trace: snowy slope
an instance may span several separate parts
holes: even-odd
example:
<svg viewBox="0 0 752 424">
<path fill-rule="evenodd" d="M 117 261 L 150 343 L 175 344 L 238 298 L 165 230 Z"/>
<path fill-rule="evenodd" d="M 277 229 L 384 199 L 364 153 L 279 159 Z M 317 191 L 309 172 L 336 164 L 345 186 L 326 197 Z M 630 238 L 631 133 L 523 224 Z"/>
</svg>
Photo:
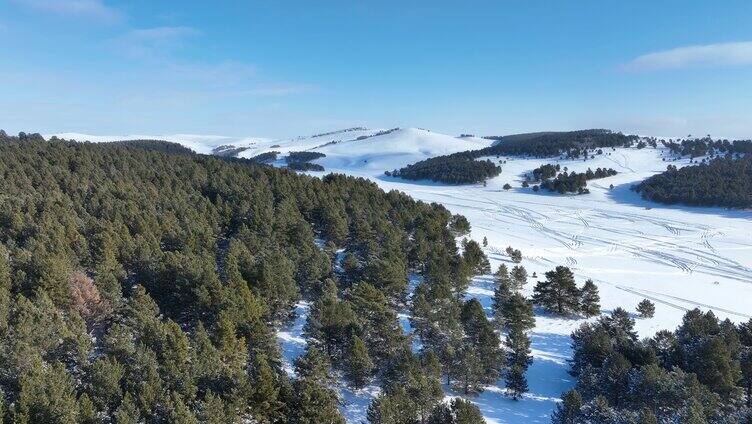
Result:
<svg viewBox="0 0 752 424">
<path fill-rule="evenodd" d="M 660 329 L 675 329 L 686 311 L 693 308 L 712 309 L 718 316 L 738 322 L 752 318 L 749 300 L 752 295 L 752 211 L 732 211 L 719 208 L 671 207 L 644 201 L 629 186 L 666 169 L 668 163 L 678 166 L 688 165 L 688 160 L 664 162 L 663 157 L 672 160 L 665 149 L 628 149 L 611 151 L 586 162 L 576 160 L 505 158 L 502 174 L 483 185 L 449 186 L 428 182 L 416 182 L 384 177 L 380 171 L 348 166 L 327 168 L 327 172 L 340 172 L 372 179 L 386 190 L 396 189 L 408 193 L 416 199 L 444 204 L 451 212 L 465 215 L 472 225 L 472 239 L 489 239 L 486 251 L 494 268 L 509 259 L 502 252 L 510 245 L 523 251 L 523 265 L 542 280 L 543 273 L 559 265 L 567 265 L 573 270 L 580 285 L 590 277 L 599 286 L 604 314 L 620 306 L 633 312 L 640 299 L 649 298 L 656 304 L 656 313 L 653 319 L 638 319 L 636 327 L 641 336 L 650 336 Z M 568 373 L 567 359 L 571 356 L 570 333 L 584 321 L 552 317 L 537 312 L 537 325 L 532 335 L 533 363 L 527 374 L 530 391 L 520 402 L 504 397 L 502 380 L 472 400 L 478 405 L 489 423 L 547 423 L 561 393 L 572 387 L 575 381 Z M 520 187 L 525 174 L 544 163 L 557 163 L 571 170 L 583 171 L 588 168 L 609 167 L 618 170 L 618 175 L 588 182 L 590 194 L 581 196 L 550 194 Z M 492 276 L 477 276 L 467 294 L 479 299 L 486 308 L 490 308 L 493 289 Z M 530 297 L 536 279 L 531 278 L 523 293 Z M 501 187 L 509 182 L 514 188 L 506 191 Z M 351 415 L 351 423 L 364 417 Z"/>
<path fill-rule="evenodd" d="M 688 308 L 712 309 L 718 316 L 738 322 L 752 317 L 752 211 L 660 205 L 642 200 L 629 186 L 666 169 L 666 165 L 686 166 L 689 160 L 674 160 L 665 149 L 615 149 L 588 161 L 559 159 L 491 158 L 504 161 L 502 174 L 483 185 L 453 186 L 385 177 L 383 173 L 432 156 L 485 147 L 491 140 L 456 137 L 413 128 L 393 131 L 358 129 L 318 136 L 281 140 L 247 139 L 207 136 L 165 136 L 97 137 L 78 135 L 57 135 L 78 140 L 107 141 L 135 138 L 155 138 L 178 142 L 204 154 L 219 145 L 230 144 L 249 148 L 239 156 L 248 157 L 274 150 L 282 153 L 305 150 L 323 152 L 327 157 L 315 160 L 327 169 L 323 174 L 336 172 L 372 179 L 385 190 L 398 189 L 422 201 L 443 203 L 451 212 L 466 215 L 472 226 L 472 239 L 488 239 L 487 253 L 494 268 L 509 259 L 502 252 L 509 245 L 522 250 L 524 267 L 539 276 L 558 265 L 568 265 L 575 273 L 579 285 L 591 277 L 599 287 L 604 314 L 620 305 L 632 312 L 640 300 L 650 298 L 656 305 L 655 318 L 636 320 L 640 336 L 649 336 L 662 329 L 675 329 Z M 489 423 L 547 423 L 560 394 L 575 383 L 567 373 L 567 359 L 571 356 L 570 333 L 584 321 L 558 318 L 537 313 L 537 324 L 531 337 L 534 361 L 527 374 L 530 392 L 518 402 L 505 397 L 503 380 L 472 399 L 480 408 Z M 615 168 L 619 175 L 587 182 L 591 193 L 582 196 L 550 194 L 520 187 L 525 174 L 544 163 L 556 163 L 575 171 L 601 167 Z M 299 304 L 299 318 L 278 335 L 289 367 L 306 346 L 301 331 L 309 305 Z M 344 401 L 342 409 L 350 423 L 363 422 L 368 402 L 378 391 L 371 386 L 360 394 L 341 389 Z M 467 295 L 478 298 L 486 308 L 490 308 L 493 286 L 491 275 L 475 277 Z M 406 331 L 410 331 L 406 310 L 399 316 Z M 529 297 L 536 280 L 531 278 L 524 291 Z M 513 188 L 505 192 L 503 184 L 510 183 Z"/>
<path fill-rule="evenodd" d="M 212 154 L 213 150 L 220 146 L 230 146 L 248 148 L 254 148 L 258 145 L 265 146 L 272 143 L 271 140 L 262 138 L 240 138 L 210 135 L 179 134 L 169 135 L 140 135 L 136 134 L 126 135 L 94 135 L 69 132 L 44 135 L 45 139 L 53 135 L 66 140 L 87 141 L 95 143 L 120 141 L 127 140 L 160 140 L 178 143 L 198 153 L 205 154 Z"/>
<path fill-rule="evenodd" d="M 96 142 L 107 142 L 138 139 L 154 139 L 175 142 L 203 154 L 211 154 L 218 146 L 232 146 L 246 149 L 237 156 L 244 158 L 249 158 L 265 152 L 276 151 L 283 157 L 292 151 L 312 151 L 324 153 L 327 157 L 314 161 L 327 169 L 352 170 L 365 170 L 380 174 L 385 170 L 392 170 L 431 157 L 485 147 L 491 144 L 490 140 L 468 137 L 460 138 L 415 128 L 383 130 L 377 129 L 354 128 L 318 135 L 288 139 L 238 138 L 220 136 L 179 134 L 173 135 L 151 135 L 99 136 L 76 133 L 65 133 L 53 134 L 60 138 Z"/>
</svg>

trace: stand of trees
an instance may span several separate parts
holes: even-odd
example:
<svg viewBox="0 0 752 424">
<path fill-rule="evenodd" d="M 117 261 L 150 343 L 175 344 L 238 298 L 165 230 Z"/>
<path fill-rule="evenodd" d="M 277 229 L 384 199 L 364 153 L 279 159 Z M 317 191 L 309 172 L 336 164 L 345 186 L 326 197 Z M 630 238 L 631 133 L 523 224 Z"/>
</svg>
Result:
<svg viewBox="0 0 752 424">
<path fill-rule="evenodd" d="M 468 152 L 430 158 L 391 172 L 387 171 L 386 175 L 412 180 L 430 180 L 450 184 L 469 184 L 481 182 L 499 175 L 502 169 L 489 160 L 476 160 L 476 156 Z"/>
<path fill-rule="evenodd" d="M 600 312 L 600 300 L 597 287 L 591 280 L 587 280 L 582 289 L 577 287 L 573 274 L 567 266 L 558 266 L 553 270 L 545 273 L 545 281 L 539 281 L 534 288 L 533 302 L 547 311 L 559 315 L 582 315 L 586 317 L 597 316 Z"/>
<path fill-rule="evenodd" d="M 267 164 L 276 161 L 280 152 L 276 151 L 271 151 L 269 152 L 265 152 L 250 158 L 251 161 L 259 163 Z"/>
<path fill-rule="evenodd" d="M 287 168 L 297 171 L 318 171 L 322 172 L 326 169 L 322 165 L 314 163 L 308 162 L 291 162 L 287 164 Z"/>
<path fill-rule="evenodd" d="M 724 157 L 714 159 L 698 165 L 684 167 L 679 169 L 671 164 L 663 173 L 648 178 L 634 188 L 645 199 L 662 203 L 673 204 L 679 203 L 695 206 L 720 206 L 734 208 L 747 208 L 752 207 L 752 155 L 739 158 Z"/>
<path fill-rule="evenodd" d="M 550 191 L 555 191 L 561 194 L 569 192 L 581 194 L 585 194 L 589 192 L 586 187 L 587 185 L 587 180 L 603 178 L 610 176 L 616 175 L 618 172 L 612 169 L 598 168 L 594 172 L 590 169 L 583 173 L 577 173 L 573 171 L 568 174 L 566 171 L 559 174 L 553 179 L 547 179 L 542 182 L 540 186 Z"/>
<path fill-rule="evenodd" d="M 652 338 L 639 340 L 634 330 L 634 321 L 625 310 L 618 308 L 610 315 L 596 322 L 584 324 L 572 334 L 574 355 L 571 364 L 571 373 L 579 379 L 575 389 L 565 394 L 552 419 L 553 424 L 586 423 L 596 422 L 601 423 L 748 423 L 752 418 L 751 402 L 752 398 L 752 321 L 737 326 L 728 320 L 721 321 L 711 312 L 704 313 L 697 309 L 687 312 L 676 331 L 660 331 Z"/>
<path fill-rule="evenodd" d="M 289 153 L 285 159 L 287 163 L 295 163 L 308 162 L 327 156 L 324 154 L 319 152 L 305 151 L 295 151 Z"/>
<path fill-rule="evenodd" d="M 631 147 L 640 137 L 633 135 L 625 135 L 621 133 L 603 129 L 590 129 L 566 132 L 553 132 L 522 134 L 510 136 L 490 137 L 485 138 L 499 141 L 495 145 L 479 150 L 479 156 L 517 156 L 550 157 L 565 155 L 570 158 L 576 158 L 586 155 L 588 150 L 599 148 Z"/>
<path fill-rule="evenodd" d="M 388 176 L 393 176 L 413 180 L 429 179 L 433 181 L 451 184 L 468 184 L 481 182 L 501 174 L 501 168 L 489 160 L 476 160 L 487 156 L 518 156 L 551 157 L 565 155 L 571 158 L 588 157 L 588 150 L 606 147 L 630 147 L 639 137 L 631 135 L 627 136 L 623 134 L 601 129 L 593 129 L 567 132 L 538 133 L 504 137 L 485 137 L 489 139 L 499 140 L 497 144 L 486 148 L 430 158 L 397 170 L 384 172 Z"/>
<path fill-rule="evenodd" d="M 191 154 L 154 143 L 131 145 L 46 141 L 36 133 L 11 137 L 0 132 L 0 344 L 0 418 L 6 422 L 135 423 L 180 422 L 343 423 L 329 375 L 341 375 L 356 389 L 378 378 L 388 396 L 395 394 L 393 407 L 407 398 L 427 420 L 443 395 L 437 383 L 442 373 L 438 355 L 429 350 L 419 357 L 412 354 L 395 314 L 405 301 L 408 271 L 424 274 L 423 291 L 440 302 L 452 327 L 456 351 L 499 348 L 474 306 L 459 302 L 471 269 L 486 266 L 476 252 L 461 256 L 449 225 L 452 215 L 443 207 L 415 201 L 396 191 L 386 193 L 367 180 L 335 175 L 313 178 L 243 160 Z M 305 334 L 309 347 L 296 363 L 296 376 L 292 379 L 284 369 L 275 331 L 293 315 L 295 303 L 306 299 L 311 305 Z M 498 363 L 477 365 L 471 353 L 461 356 L 436 348 L 444 360 L 463 361 L 468 375 L 487 378 L 498 371 Z M 476 413 L 467 404 L 455 404 L 435 412 L 438 416 Z M 437 335 L 432 346 L 438 346 L 437 320 L 427 320 L 422 333 Z M 344 249 L 347 260 L 337 263 L 337 250 Z"/>
<path fill-rule="evenodd" d="M 678 141 L 663 141 L 663 144 L 671 150 L 675 154 L 682 156 L 689 156 L 692 158 L 710 155 L 731 154 L 747 154 L 752 153 L 752 140 L 714 140 L 708 136 L 701 138 L 677 140 Z"/>
</svg>

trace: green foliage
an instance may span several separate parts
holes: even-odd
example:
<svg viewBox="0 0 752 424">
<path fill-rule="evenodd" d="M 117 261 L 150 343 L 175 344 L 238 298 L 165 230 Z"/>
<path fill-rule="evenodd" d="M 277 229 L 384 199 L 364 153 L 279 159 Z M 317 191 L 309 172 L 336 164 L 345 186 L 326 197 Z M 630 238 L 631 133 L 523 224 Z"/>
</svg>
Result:
<svg viewBox="0 0 752 424">
<path fill-rule="evenodd" d="M 353 335 L 345 361 L 345 375 L 355 389 L 362 389 L 369 381 L 373 372 L 374 366 L 364 343 L 357 335 Z"/>
<path fill-rule="evenodd" d="M 175 422 L 185 423 L 286 422 L 342 422 L 335 393 L 328 389 L 330 362 L 338 371 L 357 364 L 359 385 L 366 376 L 389 373 L 408 344 L 395 312 L 404 306 L 409 272 L 424 275 L 427 301 L 444 302 L 441 319 L 453 325 L 453 340 L 462 341 L 458 296 L 467 284 L 467 275 L 452 232 L 468 230 L 442 206 L 417 202 L 398 192 L 384 193 L 372 182 L 340 175 L 312 178 L 242 160 L 196 155 L 167 143 L 149 141 L 103 144 L 45 141 L 38 134 L 9 137 L 0 131 L 0 239 L 0 377 L 5 420 L 9 422 Z M 275 331 L 288 320 L 297 301 L 312 302 L 305 334 L 311 347 L 298 363 L 298 379 L 291 382 L 283 370 Z M 404 387 L 422 405 L 413 405 L 424 420 L 441 395 L 437 356 L 427 353 L 430 364 L 418 360 L 417 371 L 406 372 Z M 424 329 L 436 347 L 443 345 L 445 330 L 432 311 Z M 341 265 L 332 260 L 334 251 L 341 247 L 348 255 Z"/>
<path fill-rule="evenodd" d="M 647 299 L 643 299 L 643 300 L 639 302 L 636 309 L 642 318 L 653 318 L 655 311 L 655 305 Z"/>
<path fill-rule="evenodd" d="M 434 408 L 426 424 L 483 424 L 485 421 L 479 409 L 470 401 L 460 398 L 453 398 L 449 404 L 441 403 Z"/>
<path fill-rule="evenodd" d="M 562 407 L 557 408 L 553 423 L 579 423 L 588 420 L 610 420 L 617 416 L 632 422 L 648 423 L 667 422 L 721 423 L 743 421 L 749 412 L 743 401 L 746 383 L 742 371 L 748 349 L 745 324 L 737 326 L 729 321 L 720 321 L 710 312 L 704 313 L 697 309 L 686 312 L 681 326 L 674 332 L 662 331 L 649 340 L 638 340 L 633 328 L 635 322 L 624 309 L 616 308 L 610 316 L 600 318 L 597 322 L 584 324 L 572 335 L 574 355 L 572 362 L 572 373 L 578 377 L 577 389 L 579 398 L 566 394 Z"/>
<path fill-rule="evenodd" d="M 557 266 L 556 269 L 545 273 L 546 280 L 538 282 L 534 289 L 533 302 L 546 310 L 560 315 L 575 314 L 579 312 L 580 305 L 579 296 L 579 291 L 576 285 L 573 274 L 569 268 L 564 266 Z"/>
<path fill-rule="evenodd" d="M 679 168 L 670 164 L 666 171 L 648 178 L 634 188 L 643 198 L 657 202 L 671 204 L 680 203 L 695 206 L 721 206 L 735 208 L 749 208 L 752 204 L 752 157 L 748 155 L 739 158 L 729 157 L 718 157 L 698 165 Z"/>
<path fill-rule="evenodd" d="M 599 315 L 600 313 L 600 298 L 597 286 L 593 282 L 590 278 L 584 284 L 580 292 L 580 312 L 587 318 Z"/>
</svg>

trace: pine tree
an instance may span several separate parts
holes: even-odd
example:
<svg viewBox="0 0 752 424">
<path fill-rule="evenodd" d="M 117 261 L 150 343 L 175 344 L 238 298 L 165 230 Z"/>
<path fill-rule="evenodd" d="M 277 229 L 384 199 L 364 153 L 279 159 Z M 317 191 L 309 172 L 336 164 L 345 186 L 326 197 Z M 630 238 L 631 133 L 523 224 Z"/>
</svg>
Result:
<svg viewBox="0 0 752 424">
<path fill-rule="evenodd" d="M 363 341 L 357 335 L 353 335 L 350 343 L 350 347 L 344 364 L 346 376 L 352 385 L 357 390 L 363 388 L 368 382 L 372 374 L 374 367 L 365 345 Z"/>
<path fill-rule="evenodd" d="M 467 268 L 472 275 L 483 274 L 487 274 L 491 272 L 490 264 L 488 259 L 476 241 L 472 240 L 463 241 L 464 252 L 463 253 L 463 260 Z"/>
<path fill-rule="evenodd" d="M 594 400 L 585 405 L 582 409 L 582 416 L 583 422 L 590 423 L 611 423 L 614 419 L 614 412 L 605 397 L 599 395 L 594 398 Z"/>
<path fill-rule="evenodd" d="M 332 390 L 315 382 L 315 381 L 305 378 L 300 378 L 293 383 L 293 391 L 288 422 L 292 424 L 316 424 L 320 423 L 335 424 L 346 424 L 338 409 L 337 396 Z"/>
<path fill-rule="evenodd" d="M 552 417 L 552 424 L 576 424 L 579 422 L 579 418 L 583 402 L 580 393 L 575 389 L 571 389 L 562 396 L 562 402 L 557 405 Z"/>
<path fill-rule="evenodd" d="M 525 331 L 532 329 L 535 325 L 535 321 L 532 303 L 525 298 L 521 293 L 515 291 L 502 306 L 502 313 L 506 329 L 508 332 L 512 328 L 519 328 Z"/>
<path fill-rule="evenodd" d="M 295 360 L 295 371 L 298 378 L 304 378 L 314 382 L 322 386 L 327 386 L 333 383 L 330 373 L 330 364 L 326 355 L 314 346 L 309 344 L 306 348 L 306 352 Z"/>
<path fill-rule="evenodd" d="M 506 265 L 501 264 L 494 276 L 495 284 L 494 295 L 492 305 L 492 314 L 494 318 L 494 322 L 497 329 L 501 330 L 504 326 L 506 321 L 504 308 L 512 294 L 512 283 Z"/>
<path fill-rule="evenodd" d="M 139 423 L 140 419 L 140 413 L 131 396 L 130 393 L 126 393 L 122 400 L 120 405 L 115 412 L 114 416 L 116 424 L 135 424 Z"/>
<path fill-rule="evenodd" d="M 637 306 L 637 311 L 640 315 L 640 317 L 645 318 L 653 318 L 655 311 L 655 305 L 647 299 L 643 299 Z"/>
<path fill-rule="evenodd" d="M 526 392 L 528 391 L 528 385 L 525 376 L 525 369 L 517 365 L 512 365 L 506 370 L 505 379 L 506 387 L 512 399 L 517 400 Z"/>
<path fill-rule="evenodd" d="M 517 265 L 512 268 L 511 274 L 512 280 L 514 284 L 514 287 L 518 290 L 522 289 L 527 282 L 528 275 L 526 270 L 522 265 Z"/>
<path fill-rule="evenodd" d="M 740 364 L 742 379 L 745 388 L 746 394 L 747 407 L 752 407 L 752 346 L 745 346 L 742 351 L 740 358 Z"/>
<path fill-rule="evenodd" d="M 546 272 L 546 281 L 539 281 L 534 289 L 533 301 L 548 311 L 561 315 L 578 313 L 580 304 L 579 296 L 580 294 L 575 282 L 573 274 L 569 268 L 562 266 L 557 266 L 555 270 Z"/>
<path fill-rule="evenodd" d="M 78 412 L 78 419 L 80 423 L 85 424 L 95 424 L 99 422 L 96 409 L 94 404 L 87 393 L 82 393 L 78 400 L 79 407 Z M 4 401 L 0 401 L 0 423 L 4 415 L 3 407 Z M 2 395 L 1 391 L 0 395 Z"/>
<path fill-rule="evenodd" d="M 255 418 L 262 422 L 277 422 L 282 418 L 284 405 L 280 399 L 279 384 L 274 372 L 270 366 L 265 355 L 260 352 L 256 352 L 253 356 L 251 371 L 251 378 L 253 385 L 253 393 L 250 406 Z"/>
<path fill-rule="evenodd" d="M 435 407 L 427 421 L 426 424 L 483 424 L 485 421 L 478 407 L 470 401 L 460 398 L 453 398 L 449 404 L 445 403 L 441 403 Z"/>
<path fill-rule="evenodd" d="M 586 317 L 592 317 L 600 314 L 600 298 L 597 286 L 593 282 L 591 279 L 587 279 L 584 285 L 580 292 L 580 312 Z"/>
<path fill-rule="evenodd" d="M 527 383 L 524 375 L 527 369 L 532 362 L 532 358 L 530 348 L 530 339 L 520 325 L 515 325 L 510 328 L 506 341 L 506 344 L 509 350 L 507 357 L 507 362 L 509 366 L 506 376 L 507 387 L 516 401 L 523 393 L 527 391 Z"/>
<path fill-rule="evenodd" d="M 460 350 L 461 354 L 459 361 L 462 370 L 464 391 L 471 387 L 474 392 L 483 384 L 493 383 L 499 376 L 504 363 L 504 356 L 499 346 L 500 342 L 497 334 L 488 320 L 481 304 L 476 298 L 466 301 L 461 313 L 461 319 L 465 335 Z M 476 370 L 476 360 L 479 366 Z"/>
</svg>

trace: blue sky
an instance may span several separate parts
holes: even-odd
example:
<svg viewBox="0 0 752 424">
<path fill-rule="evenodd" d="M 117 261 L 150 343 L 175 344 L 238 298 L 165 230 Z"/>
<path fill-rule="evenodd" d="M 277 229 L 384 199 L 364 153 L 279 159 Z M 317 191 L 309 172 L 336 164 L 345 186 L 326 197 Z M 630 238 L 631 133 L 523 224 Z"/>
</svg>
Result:
<svg viewBox="0 0 752 424">
<path fill-rule="evenodd" d="M 467 132 L 486 135 L 531 131 L 601 127 L 630 132 L 667 136 L 708 133 L 728 137 L 752 138 L 752 1 L 578 1 L 574 2 L 534 1 L 231 1 L 0 0 L 0 127 L 10 131 L 167 134 L 182 133 L 283 137 L 357 125 L 373 127 L 418 126 L 452 134 Z"/>
</svg>

